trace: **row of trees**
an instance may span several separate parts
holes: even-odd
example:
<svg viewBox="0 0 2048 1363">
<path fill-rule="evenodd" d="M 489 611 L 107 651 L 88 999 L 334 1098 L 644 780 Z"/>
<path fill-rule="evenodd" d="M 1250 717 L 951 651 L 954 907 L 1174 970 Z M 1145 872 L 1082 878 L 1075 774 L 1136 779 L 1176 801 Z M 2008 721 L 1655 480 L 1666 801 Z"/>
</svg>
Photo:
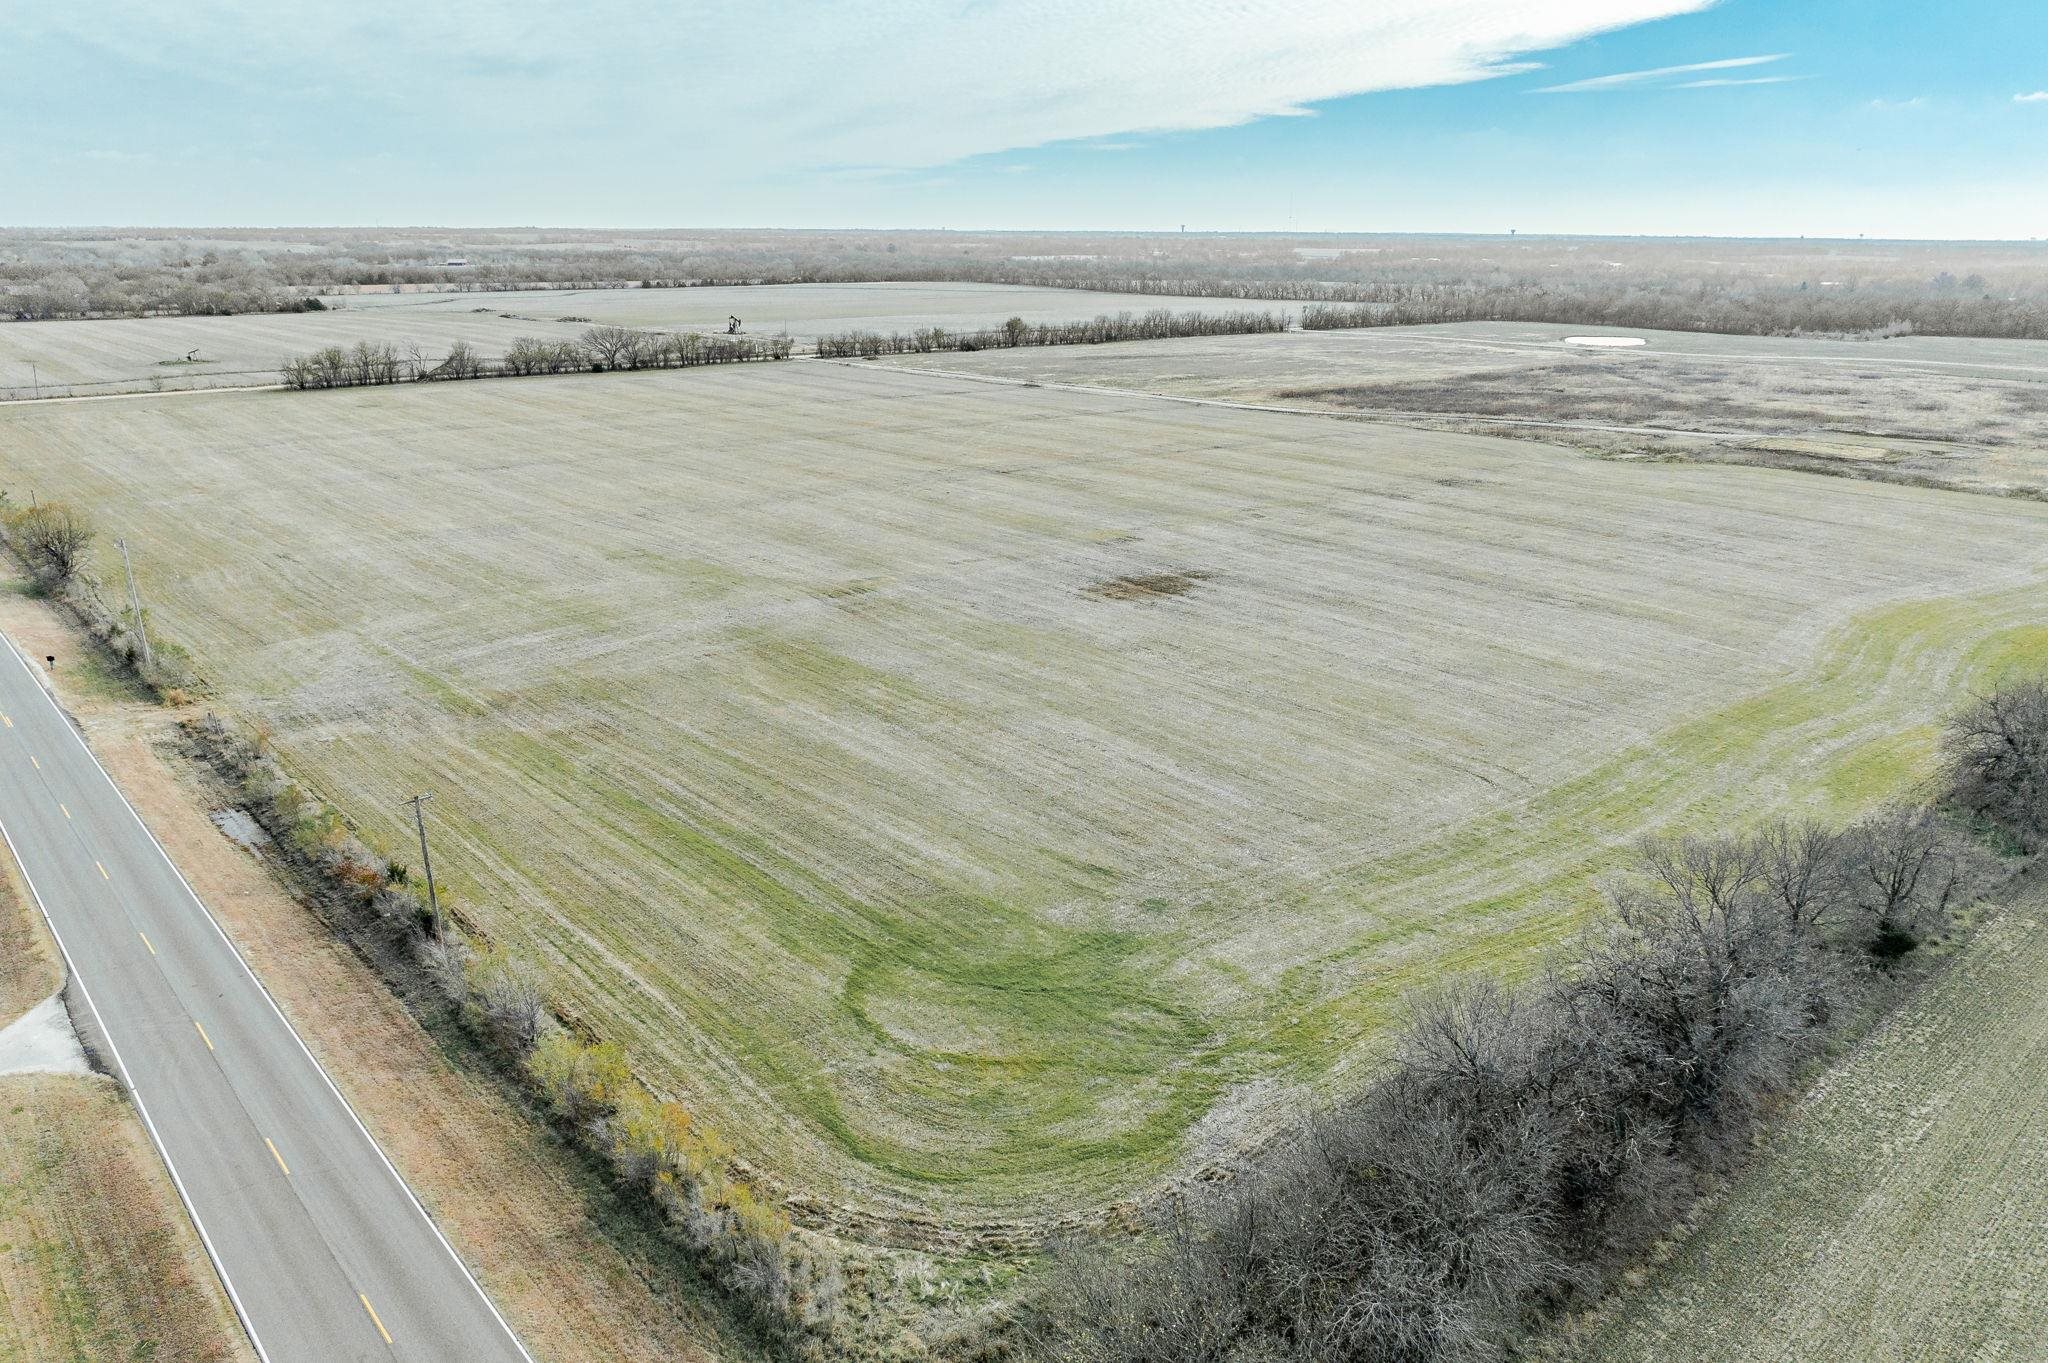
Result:
<svg viewBox="0 0 2048 1363">
<path fill-rule="evenodd" d="M 1381 321 L 1514 320 L 1764 333 L 1871 334 L 1895 323 L 1928 334 L 2048 337 L 2048 294 L 2039 243 L 1664 240 L 1613 238 L 891 232 L 479 232 L 460 238 L 412 228 L 371 231 L 237 229 L 204 233 L 50 233 L 0 230 L 0 314 L 37 318 L 279 310 L 336 287 L 481 290 L 907 281 L 956 281 L 1178 296 L 1386 305 Z"/>
<path fill-rule="evenodd" d="M 1770 1100 L 1792 1090 L 1802 1067 L 1882 993 L 1900 955 L 1945 930 L 1952 907 L 1981 891 L 1996 873 L 1995 859 L 1932 808 L 1902 805 L 1843 830 L 1783 822 L 1749 835 L 1650 841 L 1575 956 L 1521 991 L 1485 982 L 1446 990 L 1419 1004 L 1381 1080 L 1360 1096 L 1313 1115 L 1274 1143 L 1234 1182 L 1184 1196 L 1161 1216 L 1155 1246 L 1133 1260 L 1096 1245 L 1071 1246 L 1031 1331 L 1039 1357 L 1070 1363 L 1472 1363 L 1503 1358 L 1543 1314 L 1596 1297 L 1619 1269 L 1640 1257 L 1697 1194 L 1703 1174 L 1725 1167 L 1747 1144 Z M 2048 831 L 2048 687 L 2031 682 L 2005 687 L 1967 706 L 1948 726 L 1949 814 L 1997 828 L 2016 850 L 2037 848 Z"/>
<path fill-rule="evenodd" d="M 573 339 L 518 337 L 501 359 L 488 359 L 464 341 L 455 342 L 444 356 L 429 359 L 417 346 L 361 341 L 350 347 L 333 346 L 286 360 L 280 368 L 286 387 L 302 390 L 556 373 L 675 367 L 788 359 L 794 345 L 788 337 L 752 338 L 645 332 L 614 326 L 595 326 Z"/>
<path fill-rule="evenodd" d="M 1056 324 L 1031 324 L 1014 316 L 999 328 L 970 331 L 950 331 L 937 327 L 902 333 L 883 333 L 861 330 L 823 336 L 816 341 L 816 354 L 828 358 L 872 358 L 880 355 L 1077 344 L 1199 336 L 1283 332 L 1291 326 L 1287 313 L 1262 310 L 1241 310 L 1215 314 L 1154 309 L 1141 313 L 1102 314 L 1092 319 Z"/>
</svg>

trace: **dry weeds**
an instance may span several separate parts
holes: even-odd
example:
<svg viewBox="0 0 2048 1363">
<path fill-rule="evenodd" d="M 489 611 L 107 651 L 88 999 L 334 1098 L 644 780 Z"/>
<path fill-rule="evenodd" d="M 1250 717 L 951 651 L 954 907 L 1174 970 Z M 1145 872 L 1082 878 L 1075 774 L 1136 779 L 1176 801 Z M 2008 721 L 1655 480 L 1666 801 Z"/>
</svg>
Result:
<svg viewBox="0 0 2048 1363">
<path fill-rule="evenodd" d="M 1174 395 L 1283 404 L 1451 429 L 1518 435 L 1612 456 L 1697 457 L 1956 486 L 1980 491 L 2048 493 L 2048 342 L 1915 338 L 1861 342 L 1644 332 L 1648 345 L 1621 351 L 1565 347 L 1573 327 L 1474 323 L 1132 344 L 1110 353 L 1028 355 L 1008 350 L 902 361 L 1003 378 L 1128 388 Z"/>
</svg>

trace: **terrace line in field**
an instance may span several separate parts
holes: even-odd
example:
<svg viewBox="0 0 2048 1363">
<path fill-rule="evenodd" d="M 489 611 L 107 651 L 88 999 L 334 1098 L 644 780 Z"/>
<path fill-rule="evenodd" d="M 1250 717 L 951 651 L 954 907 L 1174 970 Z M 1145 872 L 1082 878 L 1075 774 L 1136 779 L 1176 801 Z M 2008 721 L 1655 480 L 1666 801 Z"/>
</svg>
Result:
<svg viewBox="0 0 2048 1363">
<path fill-rule="evenodd" d="M 1016 1213 L 1124 1194 L 1259 1127 L 1261 1110 L 1366 1054 L 1407 989 L 1457 968 L 1521 969 L 1577 920 L 1599 852 L 1649 825 L 1795 806 L 1845 814 L 1920 773 L 1934 707 L 1994 667 L 2048 655 L 2037 604 L 2048 553 L 2048 506 L 1747 469 L 1617 465 L 1522 442 L 808 363 L 757 370 L 0 409 L 1 482 L 87 503 L 129 539 L 155 617 L 214 677 L 225 710 L 268 722 L 292 766 L 402 850 L 398 794 L 437 791 L 436 869 L 493 936 L 544 963 L 557 996 L 764 1164 L 805 1189 L 949 1215 Z"/>
</svg>

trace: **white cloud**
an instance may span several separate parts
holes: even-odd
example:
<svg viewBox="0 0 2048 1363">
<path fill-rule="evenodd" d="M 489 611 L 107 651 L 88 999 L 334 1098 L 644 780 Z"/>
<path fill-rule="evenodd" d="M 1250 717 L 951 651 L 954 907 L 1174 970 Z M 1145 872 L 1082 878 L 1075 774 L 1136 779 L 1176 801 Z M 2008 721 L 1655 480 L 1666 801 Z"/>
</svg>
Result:
<svg viewBox="0 0 2048 1363">
<path fill-rule="evenodd" d="M 1711 78 L 1677 83 L 1670 88 L 1689 89 L 1765 85 L 1801 81 L 1811 77 L 1796 75 L 1784 75 L 1747 78 Z"/>
<path fill-rule="evenodd" d="M 928 167 L 983 153 L 1120 134 L 1201 129 L 1308 112 L 1315 102 L 1370 91 L 1463 83 L 1532 68 L 1517 58 L 1596 33 L 1708 7 L 1714 0 L 1025 0 L 876 0 L 866 3 L 789 0 L 675 4 L 652 0 L 592 0 L 572 6 L 473 0 L 361 0 L 353 5 L 251 0 L 168 7 L 157 0 L 102 0 L 89 6 L 32 5 L 10 19 L 14 40 L 46 35 L 204 83 L 269 109 L 287 126 L 315 103 L 363 110 L 362 140 L 397 121 L 432 148 L 605 137 L 654 156 L 654 172 L 754 176 L 821 166 Z M 1701 70 L 1769 59 L 1753 58 L 1674 69 Z M 308 129 L 339 138 L 346 129 Z"/>
<path fill-rule="evenodd" d="M 2039 103 L 2048 102 L 2048 90 L 2040 90 L 2032 92 L 2015 94 L 2012 100 L 2017 103 Z"/>
<path fill-rule="evenodd" d="M 1693 88 L 1722 82 L 1706 80 L 1690 82 L 1672 82 L 1666 78 L 1694 73 L 1756 66 L 1783 60 L 1790 54 L 1781 53 L 1730 58 L 1611 74 L 1541 88 L 1534 93 L 1567 93 L 1594 92 L 1641 85 L 1657 85 Z"/>
<path fill-rule="evenodd" d="M 1929 103 L 1923 95 L 1902 99 L 1875 98 L 1868 101 L 1867 108 L 1877 111 L 1902 111 L 1923 108 Z"/>
</svg>

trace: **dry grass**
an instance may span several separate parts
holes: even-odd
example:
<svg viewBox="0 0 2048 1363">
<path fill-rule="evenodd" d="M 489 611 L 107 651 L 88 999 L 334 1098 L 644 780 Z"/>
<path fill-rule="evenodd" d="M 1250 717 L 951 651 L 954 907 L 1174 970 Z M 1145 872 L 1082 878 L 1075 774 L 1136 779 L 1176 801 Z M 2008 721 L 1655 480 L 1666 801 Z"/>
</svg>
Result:
<svg viewBox="0 0 2048 1363">
<path fill-rule="evenodd" d="M 1715 1363 L 1737 1357 L 1761 1363 L 1830 1359 L 1850 1363 L 1938 1363 L 2041 1358 L 2048 1349 L 2048 995 L 2048 885 L 2037 883 L 2026 901 L 1991 921 L 1942 977 L 1825 1080 L 1695 1235 L 1643 1288 L 1614 1303 L 1572 1354 L 1588 1363 Z"/>
<path fill-rule="evenodd" d="M 0 1359 L 8 1363 L 102 1363 L 111 1359 L 242 1360 L 253 1356 L 152 1147 L 113 1081 L 40 1075 L 0 1076 Z"/>
<path fill-rule="evenodd" d="M 37 392 L 44 396 L 275 384 L 284 359 L 330 345 L 350 346 L 359 341 L 419 344 L 424 354 L 439 357 L 456 340 L 466 341 L 484 356 L 499 357 L 517 335 L 574 337 L 583 326 L 502 319 L 488 299 L 470 296 L 462 306 L 429 313 L 342 312 L 214 317 L 125 319 L 0 324 L 0 399 L 27 399 Z M 183 356 L 198 350 L 199 362 L 185 363 Z"/>
<path fill-rule="evenodd" d="M 1562 338 L 1589 328 L 1497 323 L 1312 332 L 1280 337 L 1212 338 L 1121 346 L 1108 353 L 991 351 L 896 361 L 1040 383 L 1071 383 L 1319 409 L 1562 442 L 1608 455 L 1689 455 L 1931 482 L 1985 491 L 2048 490 L 2048 342 L 1915 338 L 1857 342 L 1643 332 L 1645 347 L 1600 350 L 1566 347 Z"/>
<path fill-rule="evenodd" d="M 1275 1106 L 1363 1061 L 1407 990 L 1452 970 L 1523 971 L 1578 920 L 1609 849 L 1645 827 L 1800 807 L 1845 813 L 1922 775 L 1933 715 L 1965 683 L 2048 650 L 2038 613 L 2048 507 L 1753 470 L 1612 464 L 1528 443 L 807 364 L 734 375 L 661 374 L 320 395 L 249 394 L 0 411 L 5 481 L 86 501 L 129 537 L 160 624 L 194 649 L 228 710 L 270 723 L 289 762 L 402 852 L 401 795 L 435 789 L 436 865 L 484 929 L 545 965 L 554 994 L 773 1169 L 821 1195 L 957 1218 L 1016 1215 L 1121 1194 L 1259 1129 Z M 1106 601 L 1090 585 L 1201 573 L 1193 592 Z"/>
<path fill-rule="evenodd" d="M 5 1026 L 37 1003 L 55 993 L 63 983 L 57 953 L 40 916 L 28 904 L 11 856 L 0 846 L 0 1026 Z"/>
</svg>

